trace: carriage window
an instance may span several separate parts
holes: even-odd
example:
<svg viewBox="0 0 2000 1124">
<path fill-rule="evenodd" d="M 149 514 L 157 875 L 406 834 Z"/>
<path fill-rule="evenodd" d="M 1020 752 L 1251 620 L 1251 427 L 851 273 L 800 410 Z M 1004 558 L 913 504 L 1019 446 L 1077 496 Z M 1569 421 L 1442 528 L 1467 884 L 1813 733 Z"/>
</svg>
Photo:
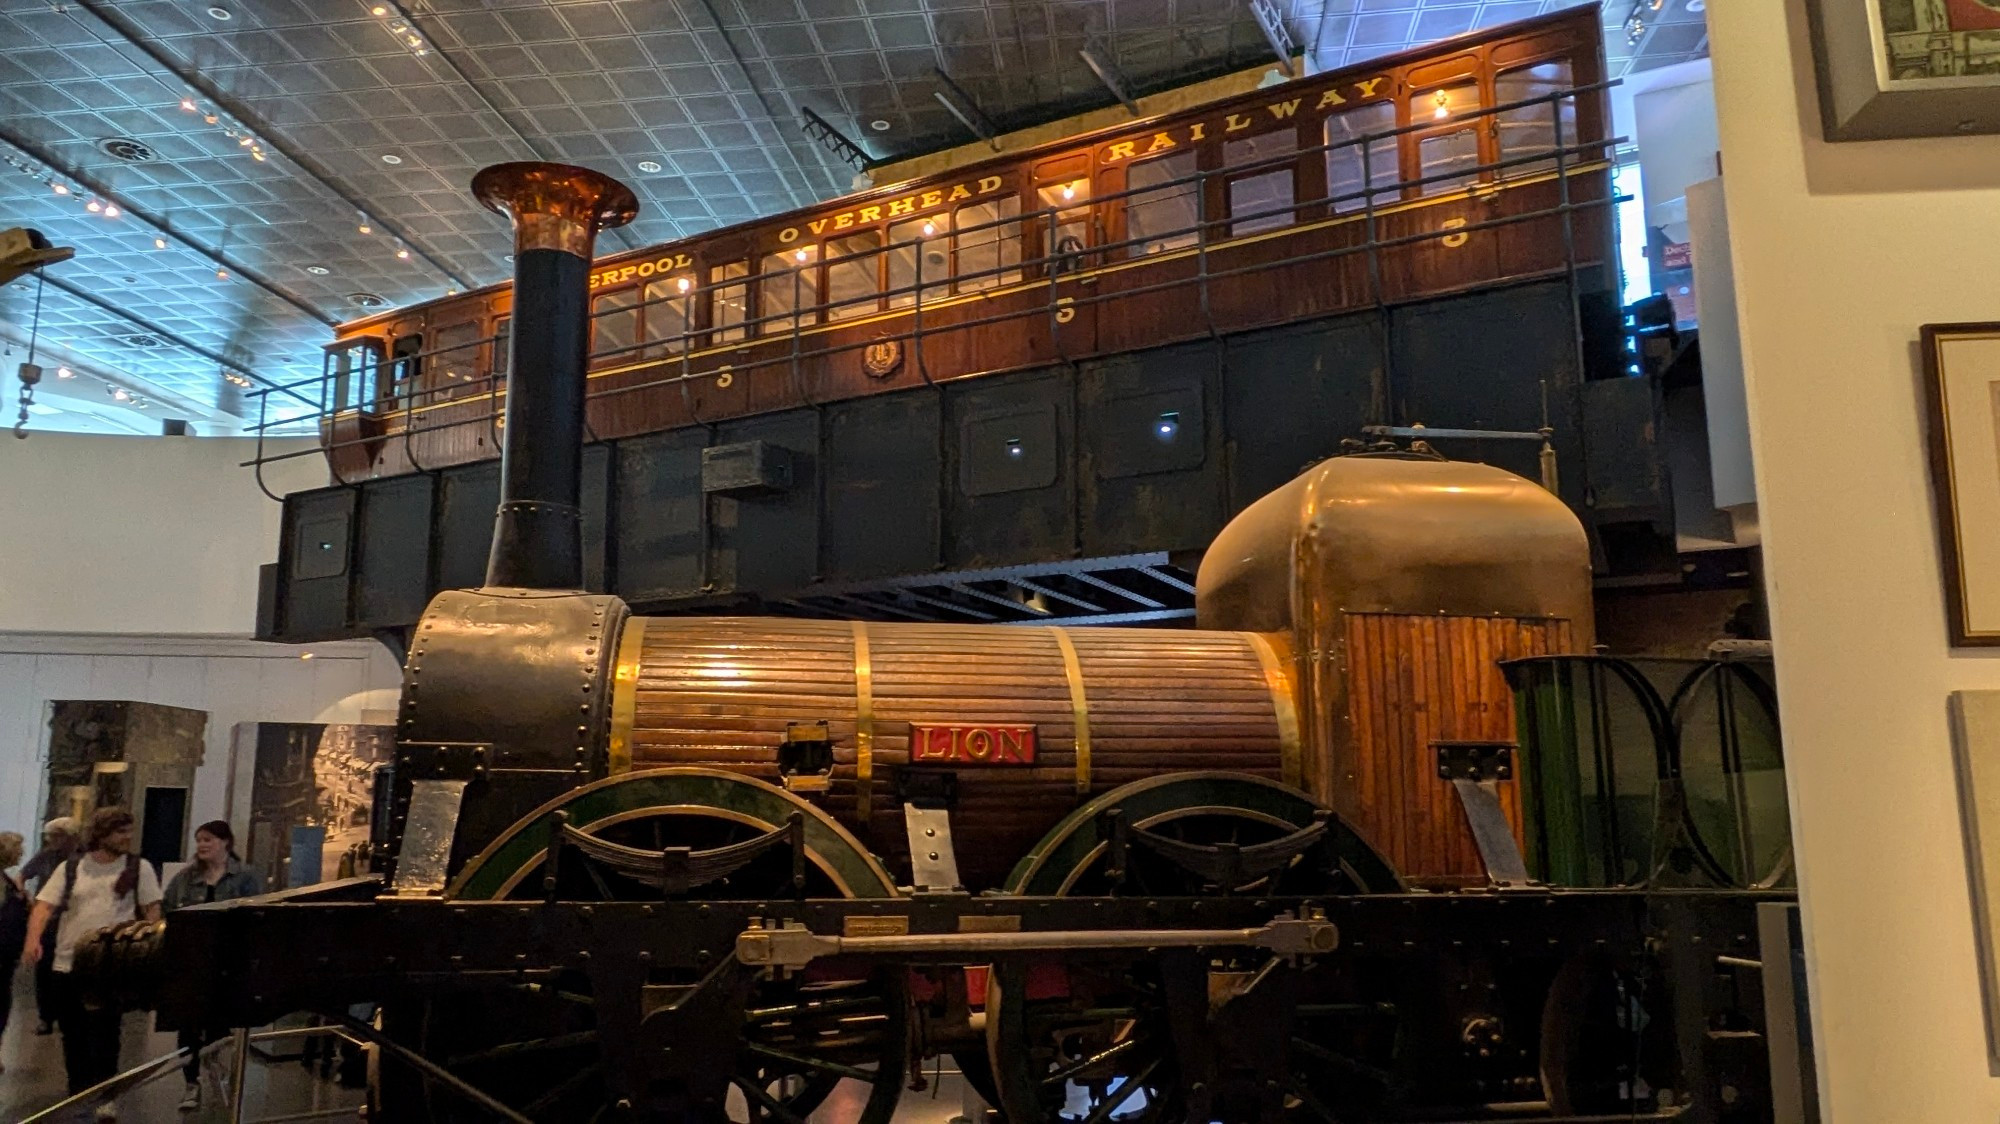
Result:
<svg viewBox="0 0 2000 1124">
<path fill-rule="evenodd" d="M 1363 194 L 1364 146 L 1366 150 L 1366 175 L 1378 206 L 1383 202 L 1382 195 L 1401 181 L 1396 137 L 1384 137 L 1364 144 L 1357 143 L 1328 148 L 1326 155 L 1328 193 L 1335 213 L 1364 210 L 1369 198 Z M 1367 136 L 1390 132 L 1396 128 L 1396 105 L 1391 101 L 1378 101 L 1327 117 L 1324 127 L 1325 144 L 1335 146 Z"/>
<path fill-rule="evenodd" d="M 341 410 L 373 407 L 376 395 L 377 349 L 363 342 L 348 346 L 329 349 L 327 353 L 327 374 L 332 382 L 331 408 Z"/>
<path fill-rule="evenodd" d="M 1049 268 L 1057 273 L 1080 268 L 1082 264 L 1082 252 L 1090 243 L 1089 219 L 1090 181 L 1086 176 L 1067 181 L 1044 185 L 1038 189 L 1038 205 L 1042 210 L 1055 210 L 1053 236 L 1044 247 L 1044 253 L 1050 256 Z M 1050 219 L 1043 217 L 1037 220 L 1046 237 L 1050 229 Z M 962 265 L 961 272 L 968 272 Z"/>
<path fill-rule="evenodd" d="M 965 293 L 1015 284 L 1020 281 L 1021 244 L 1020 223 L 1006 221 L 1020 215 L 1019 196 L 1008 196 L 994 201 L 961 205 L 956 210 L 951 225 L 955 232 L 957 292 Z M 927 259 L 926 276 L 931 269 Z"/>
<path fill-rule="evenodd" d="M 1418 145 L 1419 177 L 1440 176 L 1446 177 L 1419 185 L 1419 194 L 1435 195 L 1466 187 L 1476 180 L 1476 169 L 1480 162 L 1477 139 L 1478 118 L 1471 118 L 1460 128 L 1423 135 Z M 1479 108 L 1481 104 L 1476 80 L 1419 92 L 1411 98 L 1411 119 L 1413 124 L 1444 128 L 1451 121 Z"/>
<path fill-rule="evenodd" d="M 879 235 L 873 230 L 827 241 L 826 246 L 828 319 L 835 321 L 872 314 L 878 310 Z"/>
<path fill-rule="evenodd" d="M 479 346 L 482 339 L 478 321 L 467 321 L 438 329 L 433 334 L 433 341 L 437 349 L 432 370 L 436 375 L 433 397 L 456 398 L 470 384 L 483 377 L 484 372 L 478 369 Z"/>
<path fill-rule="evenodd" d="M 391 344 L 390 355 L 390 370 L 392 381 L 392 394 L 399 395 L 405 393 L 407 387 L 421 372 L 423 361 L 423 337 L 420 332 L 396 337 Z"/>
<path fill-rule="evenodd" d="M 888 227 L 888 235 L 891 248 L 888 252 L 890 308 L 908 308 L 914 304 L 914 288 L 918 280 L 918 262 L 920 254 L 924 300 L 926 304 L 942 299 L 949 293 L 950 261 L 949 216 L 940 215 L 908 220 Z"/>
<path fill-rule="evenodd" d="M 742 326 L 747 317 L 748 287 L 744 280 L 749 272 L 748 261 L 735 261 L 710 268 L 708 275 L 712 296 L 711 321 L 713 342 L 718 343 L 743 339 L 746 334 Z"/>
<path fill-rule="evenodd" d="M 1297 152 L 1296 130 L 1286 129 L 1228 142 L 1223 147 L 1224 168 L 1250 167 L 1257 169 L 1228 180 L 1228 208 L 1231 216 L 1246 216 L 1231 224 L 1229 232 L 1232 237 L 1287 226 L 1294 222 L 1294 213 L 1289 209 L 1295 201 L 1295 165 L 1289 161 L 1268 167 L 1269 162 Z"/>
<path fill-rule="evenodd" d="M 1500 156 L 1503 161 L 1536 153 L 1553 152 L 1557 147 L 1557 116 L 1560 112 L 1561 147 L 1577 144 L 1575 97 L 1567 97 L 1509 109 L 1496 114 Z M 1566 60 L 1554 60 L 1501 73 L 1495 80 L 1495 104 L 1506 104 L 1549 95 L 1573 88 L 1570 63 Z M 1520 176 L 1556 168 L 1554 158 L 1502 168 L 1501 176 Z M 1578 156 L 1569 153 L 1563 157 L 1565 163 L 1574 163 Z"/>
<path fill-rule="evenodd" d="M 511 349 L 511 316 L 503 316 L 498 319 L 495 326 L 493 373 L 495 377 L 494 386 L 502 383 L 508 374 Z"/>
<path fill-rule="evenodd" d="M 814 267 L 815 247 L 803 246 L 796 249 L 765 256 L 759 266 L 758 289 L 758 334 L 765 335 L 791 332 L 794 326 L 794 313 L 817 304 L 817 287 Z M 807 323 L 811 319 L 808 313 L 798 323 Z"/>
<path fill-rule="evenodd" d="M 1165 252 L 1195 244 L 1199 238 L 1200 206 L 1200 184 L 1192 179 L 1197 171 L 1194 151 L 1188 150 L 1134 163 L 1127 167 L 1126 186 L 1133 194 L 1127 196 L 1125 216 L 1128 256 L 1135 257 Z"/>
<path fill-rule="evenodd" d="M 611 366 L 634 361 L 637 357 L 630 347 L 638 342 L 639 310 L 639 293 L 636 287 L 598 295 L 592 302 L 593 328 L 591 351 L 594 366 Z"/>
<path fill-rule="evenodd" d="M 694 298 L 691 278 L 681 277 L 653 281 L 646 286 L 643 323 L 645 338 L 652 345 L 646 349 L 646 356 L 651 357 L 679 354 L 687 345 L 686 333 L 690 330 L 690 314 Z"/>
</svg>

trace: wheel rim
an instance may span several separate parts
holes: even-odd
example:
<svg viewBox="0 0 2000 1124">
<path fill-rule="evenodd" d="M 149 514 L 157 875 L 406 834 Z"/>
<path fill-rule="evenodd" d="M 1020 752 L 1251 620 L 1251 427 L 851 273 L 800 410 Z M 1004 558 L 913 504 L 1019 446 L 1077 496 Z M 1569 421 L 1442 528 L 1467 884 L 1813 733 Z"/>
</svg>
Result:
<svg viewBox="0 0 2000 1124">
<path fill-rule="evenodd" d="M 824 1107 L 857 1124 L 887 1124 L 899 1097 L 909 1055 L 908 989 L 905 973 L 884 969 L 859 978 L 835 978 L 808 972 L 757 981 L 746 1005 L 738 1050 L 719 1106 L 693 1113 L 704 1124 L 794 1124 Z M 895 893 L 887 875 L 837 823 L 764 783 L 714 770 L 675 768 L 596 783 L 537 810 L 480 855 L 453 884 L 458 900 L 541 899 L 547 818 L 560 809 L 579 827 L 611 842 L 656 850 L 671 847 L 714 848 L 769 832 L 794 811 L 806 809 L 808 897 L 883 897 Z M 441 1018 L 435 1002 L 427 1007 L 422 1027 L 427 1057 L 458 1062 L 448 1070 L 541 1121 L 591 1121 L 615 1103 L 597 1049 L 589 979 L 581 972 L 529 993 L 524 1014 L 521 996 L 512 996 L 513 1024 L 549 1031 L 528 1035 L 493 1030 L 489 995 Z M 692 896 L 711 899 L 766 900 L 793 896 L 789 852 L 780 846 Z M 660 891 L 622 879 L 566 852 L 559 870 L 558 900 L 658 900 Z M 449 1094 L 427 1093 L 431 1119 L 450 1120 Z M 686 984 L 696 980 L 658 978 L 653 983 Z M 530 1068 L 550 1074 L 541 1080 L 520 1071 Z"/>
<path fill-rule="evenodd" d="M 1127 962 L 1066 961 L 1055 980 L 1047 965 L 999 964 L 992 969 L 987 1004 L 989 1056 L 1004 1113 L 1020 1124 L 1200 1124 L 1255 1116 L 1276 1095 L 1287 1119 L 1333 1121 L 1326 1094 L 1351 1102 L 1357 1097 L 1348 1078 L 1314 1084 L 1296 1076 L 1302 1065 L 1286 1066 L 1293 1088 L 1244 1092 L 1222 1084 L 1191 1087 L 1171 1033 L 1162 956 Z M 1254 845 L 1314 825 L 1322 812 L 1304 796 L 1277 783 L 1235 774 L 1203 773 L 1156 778 L 1101 796 L 1066 819 L 1016 867 L 1008 888 L 1015 893 L 1065 895 L 1124 894 L 1152 897 L 1200 893 L 1173 864 L 1128 847 L 1123 877 L 1109 877 L 1109 854 L 1097 828 L 1102 816 L 1116 808 L 1130 827 L 1186 843 Z M 1398 890 L 1401 882 L 1367 844 L 1336 820 L 1328 821 L 1330 868 L 1294 864 L 1237 885 L 1238 891 L 1276 896 L 1310 896 Z M 1341 1025 L 1335 1037 L 1348 1042 L 1356 1037 L 1344 1024 L 1370 1013 L 1370 1005 L 1351 1001 L 1332 972 L 1296 972 L 1305 1002 L 1292 1015 L 1307 1046 L 1328 1020 Z M 1253 979 L 1269 957 L 1247 952 L 1230 957 L 1203 957 L 1189 968 L 1213 980 Z M 1321 1070 L 1344 1059 L 1323 1045 L 1310 1063 Z M 1355 1060 L 1351 1068 L 1366 1072 L 1367 1062 Z"/>
</svg>

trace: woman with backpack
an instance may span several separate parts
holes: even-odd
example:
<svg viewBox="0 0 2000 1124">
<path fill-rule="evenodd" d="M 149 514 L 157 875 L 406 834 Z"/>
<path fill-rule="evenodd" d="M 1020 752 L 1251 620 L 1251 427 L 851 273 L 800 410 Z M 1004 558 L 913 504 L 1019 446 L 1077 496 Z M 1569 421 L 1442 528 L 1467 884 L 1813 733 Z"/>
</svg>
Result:
<svg viewBox="0 0 2000 1124">
<path fill-rule="evenodd" d="M 169 912 L 187 907 L 251 896 L 262 893 L 261 875 L 241 861 L 234 849 L 233 831 L 227 821 L 217 820 L 202 824 L 195 832 L 195 861 L 175 875 L 165 888 L 164 905 Z M 180 1105 L 181 1111 L 192 1111 L 200 1107 L 200 1054 L 207 1044 L 226 1034 L 226 1028 L 186 1028 L 179 1032 L 179 1045 L 188 1054 L 183 1068 L 187 1091 Z"/>
<path fill-rule="evenodd" d="M 38 894 L 27 933 L 25 959 L 32 963 L 43 958 L 42 935 L 51 920 L 61 913 L 53 954 L 58 996 L 57 1012 L 70 1093 L 79 1093 L 117 1074 L 119 1060 L 121 1012 L 87 1006 L 71 973 L 76 945 L 82 938 L 102 928 L 139 918 L 159 920 L 161 892 L 156 872 L 131 849 L 135 818 L 123 808 L 101 808 L 92 815 L 81 849 L 49 877 Z M 99 1119 L 115 1119 L 108 1107 L 99 1111 Z"/>
</svg>

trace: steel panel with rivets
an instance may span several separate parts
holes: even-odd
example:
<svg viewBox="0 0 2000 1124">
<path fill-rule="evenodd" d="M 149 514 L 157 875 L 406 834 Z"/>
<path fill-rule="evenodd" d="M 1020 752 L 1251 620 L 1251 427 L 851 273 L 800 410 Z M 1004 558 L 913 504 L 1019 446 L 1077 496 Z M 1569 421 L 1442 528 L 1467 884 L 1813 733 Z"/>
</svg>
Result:
<svg viewBox="0 0 2000 1124">
<path fill-rule="evenodd" d="M 434 598 L 417 627 L 406 662 L 398 731 L 398 755 L 392 835 L 399 838 L 412 782 L 476 760 L 454 837 L 449 868 L 454 871 L 519 817 L 565 791 L 604 774 L 612 671 L 617 639 L 630 612 L 617 597 L 558 591 L 491 588 L 447 591 Z M 432 748 L 441 744 L 486 746 L 477 754 L 448 754 Z"/>
</svg>

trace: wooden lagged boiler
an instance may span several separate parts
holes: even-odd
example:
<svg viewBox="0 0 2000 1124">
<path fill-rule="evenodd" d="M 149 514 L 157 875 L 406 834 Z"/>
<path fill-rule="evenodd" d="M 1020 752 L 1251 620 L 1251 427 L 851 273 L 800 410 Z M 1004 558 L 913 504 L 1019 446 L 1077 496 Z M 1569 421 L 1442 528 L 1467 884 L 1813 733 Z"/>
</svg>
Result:
<svg viewBox="0 0 2000 1124">
<path fill-rule="evenodd" d="M 626 188 L 584 168 L 516 163 L 480 172 L 474 192 L 515 219 L 517 307 L 513 328 L 502 493 L 486 587 L 438 594 L 409 642 L 387 830 L 373 877 L 179 914 L 165 929 L 160 1013 L 168 1025 L 254 1025 L 292 1009 L 326 1010 L 406 1064 L 384 1069 L 386 1119 L 886 1122 L 925 1058 L 945 1055 L 1012 1124 L 1138 1119 L 1175 1124 L 1560 1118 L 1661 1108 L 1686 1064 L 1637 1040 L 1709 1025 L 1712 1004 L 1681 988 L 1672 1017 L 1633 1019 L 1625 956 L 1651 973 L 1656 911 L 1640 893 L 1408 894 L 1412 885 L 1485 887 L 1522 816 L 1509 761 L 1513 711 L 1496 660 L 1589 649 L 1589 551 L 1575 515 L 1541 487 L 1492 466 L 1448 462 L 1417 446 L 1327 459 L 1247 508 L 1215 539 L 1198 571 L 1198 628 L 1165 630 L 634 616 L 618 597 L 578 591 L 586 283 L 593 235 L 636 213 Z M 1732 900 L 1690 920 L 1720 948 L 1749 906 Z M 373 1023 L 341 1013 L 363 1001 L 381 1004 Z"/>
</svg>

